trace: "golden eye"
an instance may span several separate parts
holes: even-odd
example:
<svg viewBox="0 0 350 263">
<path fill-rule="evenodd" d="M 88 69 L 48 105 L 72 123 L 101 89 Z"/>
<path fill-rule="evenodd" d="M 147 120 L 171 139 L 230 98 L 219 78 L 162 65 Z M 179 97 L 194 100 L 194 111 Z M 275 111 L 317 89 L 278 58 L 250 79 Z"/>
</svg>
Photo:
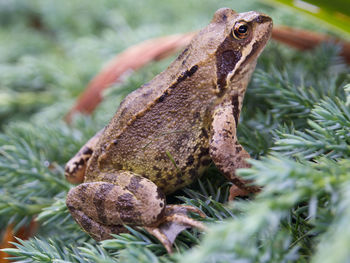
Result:
<svg viewBox="0 0 350 263">
<path fill-rule="evenodd" d="M 244 39 L 248 36 L 249 32 L 249 27 L 247 23 L 243 21 L 239 21 L 241 22 L 238 22 L 234 25 L 232 34 L 234 38 L 239 39 L 237 40 Z"/>
</svg>

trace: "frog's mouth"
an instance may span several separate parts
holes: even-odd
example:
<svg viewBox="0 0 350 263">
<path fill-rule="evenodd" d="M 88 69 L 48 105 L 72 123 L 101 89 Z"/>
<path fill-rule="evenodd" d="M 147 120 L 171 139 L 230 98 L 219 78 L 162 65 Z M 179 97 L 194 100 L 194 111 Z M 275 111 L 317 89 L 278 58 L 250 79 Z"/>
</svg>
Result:
<svg viewBox="0 0 350 263">
<path fill-rule="evenodd" d="M 253 38 L 251 42 L 253 43 L 251 47 L 250 51 L 246 56 L 246 57 L 239 66 L 240 67 L 244 67 L 252 62 L 257 59 L 261 52 L 262 52 L 271 36 L 272 32 L 273 24 L 272 20 L 269 16 L 262 14 L 261 14 L 253 20 L 256 24 L 254 31 L 256 33 Z"/>
</svg>

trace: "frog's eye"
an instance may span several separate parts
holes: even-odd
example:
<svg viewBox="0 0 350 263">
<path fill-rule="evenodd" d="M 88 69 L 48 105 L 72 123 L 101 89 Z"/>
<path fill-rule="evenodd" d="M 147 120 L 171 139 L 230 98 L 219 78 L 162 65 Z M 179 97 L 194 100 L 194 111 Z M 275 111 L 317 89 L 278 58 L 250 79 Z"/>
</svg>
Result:
<svg viewBox="0 0 350 263">
<path fill-rule="evenodd" d="M 233 37 L 239 40 L 241 39 L 245 39 L 248 36 L 249 32 L 249 27 L 247 23 L 243 21 L 239 21 L 241 22 L 237 22 L 234 26 L 232 32 Z"/>
</svg>

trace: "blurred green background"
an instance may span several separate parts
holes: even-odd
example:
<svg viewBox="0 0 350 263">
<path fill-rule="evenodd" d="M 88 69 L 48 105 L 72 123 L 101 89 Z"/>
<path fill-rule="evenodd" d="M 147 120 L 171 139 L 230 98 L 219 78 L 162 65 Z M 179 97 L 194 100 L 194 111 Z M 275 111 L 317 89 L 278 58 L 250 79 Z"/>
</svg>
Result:
<svg viewBox="0 0 350 263">
<path fill-rule="evenodd" d="M 281 3 L 289 7 L 307 14 L 316 18 L 322 21 L 327 24 L 332 26 L 333 29 L 341 31 L 347 34 L 347 38 L 350 31 L 350 2 L 347 0 L 335 0 L 331 1 L 325 0 L 304 0 L 306 1 L 298 0 L 272 0 L 270 1 L 273 5 L 276 2 Z"/>
<path fill-rule="evenodd" d="M 274 20 L 275 25 L 285 24 L 312 30 L 340 34 L 330 28 L 319 26 L 318 22 L 292 9 L 285 8 L 273 1 L 263 2 L 252 0 L 247 1 L 223 0 L 216 1 L 210 0 L 195 0 L 181 1 L 177 0 L 159 1 L 155 0 L 139 1 L 122 0 L 118 1 L 108 0 L 89 1 L 77 0 L 68 1 L 38 0 L 27 1 L 15 0 L 0 0 L 0 127 L 12 120 L 24 119 L 43 108 L 52 113 L 59 118 L 72 106 L 73 102 L 86 86 L 89 81 L 101 68 L 105 62 L 129 46 L 150 38 L 171 34 L 197 30 L 208 23 L 216 9 L 226 6 L 234 9 L 239 12 L 254 10 L 264 12 L 270 15 Z"/>
</svg>

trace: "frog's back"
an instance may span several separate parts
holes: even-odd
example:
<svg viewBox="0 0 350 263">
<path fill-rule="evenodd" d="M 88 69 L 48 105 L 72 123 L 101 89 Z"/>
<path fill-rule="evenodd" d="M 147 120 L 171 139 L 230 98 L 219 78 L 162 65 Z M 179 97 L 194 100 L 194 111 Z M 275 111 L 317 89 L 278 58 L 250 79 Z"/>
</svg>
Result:
<svg viewBox="0 0 350 263">
<path fill-rule="evenodd" d="M 126 170 L 134 172 L 148 178 L 154 182 L 166 193 L 171 192 L 193 181 L 210 162 L 208 140 L 210 122 L 209 118 L 211 108 L 217 98 L 216 59 L 217 43 L 221 43 L 225 25 L 211 23 L 198 34 L 180 56 L 170 65 L 168 69 L 158 75 L 151 81 L 132 93 L 123 101 L 114 117 L 106 128 L 100 140 L 97 148 L 89 162 L 86 179 L 88 181 L 98 181 L 98 171 L 119 170 Z"/>
<path fill-rule="evenodd" d="M 160 83 L 151 81 L 148 85 L 156 85 L 146 90 L 147 86 L 134 93 L 123 102 L 117 114 L 108 125 L 89 164 L 88 175 L 89 180 L 97 180 L 95 171 L 112 170 L 125 170 L 132 171 L 148 178 L 154 182 L 166 192 L 172 191 L 175 185 L 179 188 L 193 180 L 197 176 L 200 164 L 208 154 L 208 146 L 209 120 L 206 120 L 211 96 L 205 89 L 198 88 L 197 92 L 191 92 L 194 85 L 201 85 L 197 78 L 191 79 L 196 73 L 201 78 L 205 78 L 197 65 L 188 70 L 166 90 L 160 93 L 155 88 Z M 152 99 L 144 101 L 142 97 L 152 96 Z"/>
</svg>

